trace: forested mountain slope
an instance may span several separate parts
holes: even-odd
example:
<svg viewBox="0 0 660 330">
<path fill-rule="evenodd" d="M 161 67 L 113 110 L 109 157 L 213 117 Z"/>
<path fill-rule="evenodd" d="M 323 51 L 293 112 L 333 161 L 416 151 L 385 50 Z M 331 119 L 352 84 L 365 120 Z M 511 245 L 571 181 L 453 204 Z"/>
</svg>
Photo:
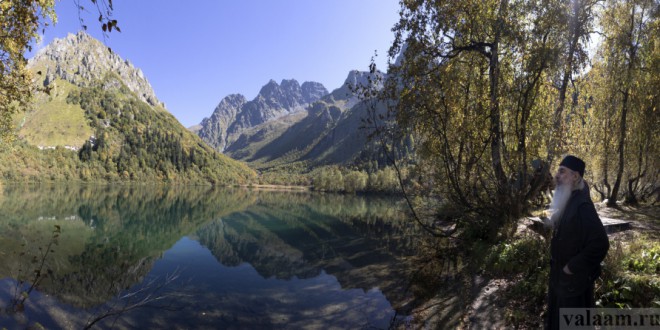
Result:
<svg viewBox="0 0 660 330">
<path fill-rule="evenodd" d="M 163 107 L 140 70 L 107 49 L 103 44 L 81 31 L 64 39 L 58 39 L 40 51 L 28 64 L 39 79 L 36 83 L 47 92 L 38 94 L 32 107 L 19 114 L 15 121 L 18 139 L 15 143 L 6 144 L 0 153 L 0 172 L 6 180 L 67 180 L 138 181 L 142 182 L 159 181 L 193 182 L 223 184 L 247 183 L 255 177 L 254 172 L 245 165 L 218 153 L 185 128 Z"/>
</svg>

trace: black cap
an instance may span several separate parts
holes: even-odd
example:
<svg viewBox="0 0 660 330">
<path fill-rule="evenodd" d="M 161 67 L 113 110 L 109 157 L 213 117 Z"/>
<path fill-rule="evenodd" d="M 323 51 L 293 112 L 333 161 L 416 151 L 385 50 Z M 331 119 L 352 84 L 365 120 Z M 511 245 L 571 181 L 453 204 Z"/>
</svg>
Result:
<svg viewBox="0 0 660 330">
<path fill-rule="evenodd" d="M 585 162 L 582 160 L 574 156 L 570 155 L 568 155 L 563 159 L 559 165 L 562 166 L 566 167 L 570 169 L 579 173 L 582 178 L 584 176 L 585 166 Z"/>
</svg>

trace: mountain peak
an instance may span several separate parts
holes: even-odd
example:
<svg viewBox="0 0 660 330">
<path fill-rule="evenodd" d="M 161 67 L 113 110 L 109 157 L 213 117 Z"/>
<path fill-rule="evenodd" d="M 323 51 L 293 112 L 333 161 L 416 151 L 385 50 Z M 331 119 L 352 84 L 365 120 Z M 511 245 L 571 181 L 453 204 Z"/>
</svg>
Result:
<svg viewBox="0 0 660 330">
<path fill-rule="evenodd" d="M 379 71 L 377 71 L 373 74 L 367 71 L 351 70 L 348 75 L 344 83 L 344 84 L 353 88 L 358 87 L 366 87 L 372 85 L 376 85 L 378 89 L 382 86 L 385 74 Z"/>
<path fill-rule="evenodd" d="M 269 82 L 262 86 L 262 87 L 259 92 L 257 97 L 261 96 L 262 97 L 266 99 L 270 98 L 273 95 L 278 93 L 280 89 L 280 85 L 274 80 L 270 78 Z"/>
<path fill-rule="evenodd" d="M 212 116 L 201 123 L 202 127 L 198 134 L 202 139 L 219 150 L 223 151 L 244 131 L 250 128 L 286 115 L 304 111 L 305 107 L 329 93 L 322 84 L 315 82 L 306 82 L 301 86 L 296 79 L 283 79 L 279 84 L 273 79 L 263 86 L 255 99 L 248 102 L 227 102 L 229 97 L 225 97 L 215 110 Z"/>
<path fill-rule="evenodd" d="M 210 117 L 204 118 L 196 132 L 202 139 L 218 150 L 224 150 L 227 144 L 227 129 L 231 123 L 235 120 L 236 116 L 247 101 L 243 95 L 239 94 L 230 94 L 221 100 Z"/>
<path fill-rule="evenodd" d="M 136 68 L 127 60 L 122 59 L 119 55 L 111 51 L 104 44 L 83 31 L 73 34 L 68 34 L 65 38 L 53 40 L 50 44 L 42 49 L 28 62 L 28 66 L 34 70 L 45 72 L 43 84 L 47 85 L 57 78 L 67 81 L 75 85 L 83 87 L 102 80 L 110 73 L 117 75 L 123 84 L 143 101 L 151 105 L 158 105 L 164 107 L 163 103 L 158 100 L 151 86 L 140 69 Z"/>
<path fill-rule="evenodd" d="M 306 81 L 301 86 L 302 96 L 305 102 L 310 104 L 320 99 L 329 93 L 322 83 Z"/>
<path fill-rule="evenodd" d="M 292 79 L 286 80 L 288 79 L 283 79 L 280 84 L 281 87 L 285 89 L 296 88 L 300 88 L 300 85 L 298 81 L 294 79 Z"/>
</svg>

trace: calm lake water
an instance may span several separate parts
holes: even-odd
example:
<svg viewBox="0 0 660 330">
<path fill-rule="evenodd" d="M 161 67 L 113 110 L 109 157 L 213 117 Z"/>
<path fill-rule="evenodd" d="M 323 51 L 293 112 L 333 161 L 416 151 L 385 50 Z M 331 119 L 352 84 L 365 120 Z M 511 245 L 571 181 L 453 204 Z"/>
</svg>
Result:
<svg viewBox="0 0 660 330">
<path fill-rule="evenodd" d="M 292 192 L 273 192 L 203 187 L 113 186 L 6 186 L 0 197 L 0 327 L 23 328 L 38 323 L 48 328 L 80 329 L 93 322 L 100 328 L 183 328 L 271 328 L 304 329 L 387 328 L 393 319 L 403 320 L 416 298 L 408 289 L 411 277 L 417 267 L 413 259 L 420 233 L 403 215 L 403 204 L 396 199 Z M 27 294 L 22 294 L 36 281 L 38 286 Z M 35 277 L 35 269 L 44 275 Z"/>
</svg>

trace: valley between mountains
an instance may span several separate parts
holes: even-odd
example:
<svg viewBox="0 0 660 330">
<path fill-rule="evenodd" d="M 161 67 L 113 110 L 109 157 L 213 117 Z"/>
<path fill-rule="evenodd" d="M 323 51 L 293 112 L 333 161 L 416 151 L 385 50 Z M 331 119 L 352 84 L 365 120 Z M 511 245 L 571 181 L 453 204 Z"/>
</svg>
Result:
<svg viewBox="0 0 660 330">
<path fill-rule="evenodd" d="M 0 173 L 5 181 L 41 182 L 45 181 L 170 182 L 231 185 L 264 184 L 279 184 L 311 186 L 324 190 L 353 192 L 370 190 L 384 192 L 393 191 L 397 183 L 394 172 L 386 166 L 388 161 L 387 151 L 377 139 L 370 139 L 371 130 L 365 124 L 367 116 L 386 112 L 383 104 L 373 100 L 365 100 L 358 95 L 360 87 L 378 88 L 384 74 L 353 70 L 349 72 L 343 85 L 331 91 L 320 83 L 308 81 L 301 83 L 294 79 L 267 82 L 254 99 L 248 100 L 242 94 L 222 95 L 216 108 L 196 126 L 185 128 L 167 110 L 140 69 L 110 50 L 103 43 L 82 32 L 54 41 L 36 54 L 28 63 L 40 91 L 31 108 L 15 116 L 16 140 L 5 143 L 0 155 Z M 403 156 L 414 145 L 411 137 L 398 142 L 404 149 Z"/>
</svg>

